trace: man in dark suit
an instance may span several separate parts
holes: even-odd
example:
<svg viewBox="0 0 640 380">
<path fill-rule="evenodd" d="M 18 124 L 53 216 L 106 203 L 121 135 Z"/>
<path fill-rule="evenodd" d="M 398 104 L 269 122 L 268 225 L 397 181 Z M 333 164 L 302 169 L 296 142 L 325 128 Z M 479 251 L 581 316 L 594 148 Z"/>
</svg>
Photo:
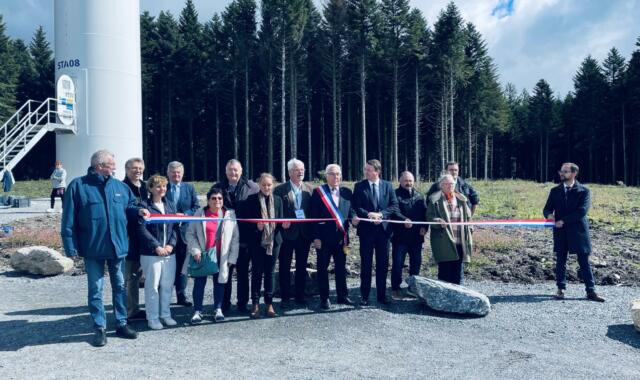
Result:
<svg viewBox="0 0 640 380">
<path fill-rule="evenodd" d="M 445 166 L 446 173 L 451 174 L 455 182 L 455 192 L 463 194 L 467 198 L 469 207 L 470 207 L 472 215 L 474 214 L 478 204 L 479 204 L 479 196 L 477 192 L 470 183 L 467 182 L 459 176 L 459 163 L 455 161 L 450 161 Z M 435 181 L 430 188 L 425 198 L 427 199 L 440 190 L 440 184 Z"/>
<path fill-rule="evenodd" d="M 573 163 L 564 163 L 559 172 L 562 183 L 551 189 L 543 211 L 544 217 L 555 221 L 555 226 L 553 230 L 554 248 L 557 257 L 556 270 L 556 280 L 558 289 L 555 298 L 564 300 L 566 285 L 566 266 L 567 256 L 569 252 L 576 254 L 587 293 L 587 299 L 598 302 L 606 301 L 595 292 L 595 281 L 588 258 L 591 251 L 591 244 L 589 234 L 589 226 L 587 215 L 590 205 L 590 190 L 575 179 L 579 170 L 578 166 Z"/>
<path fill-rule="evenodd" d="M 167 200 L 173 205 L 177 215 L 193 215 L 199 207 L 196 190 L 192 184 L 183 182 L 184 170 L 183 164 L 177 161 L 173 161 L 168 164 L 167 171 L 167 176 L 169 180 L 169 184 L 166 195 Z M 193 304 L 188 301 L 185 293 L 188 277 L 182 273 L 182 268 L 186 258 L 186 241 L 185 236 L 188 223 L 182 223 L 180 227 L 180 232 L 174 250 L 176 257 L 176 273 L 174 285 L 176 289 L 177 303 L 184 306 L 190 306 Z"/>
<path fill-rule="evenodd" d="M 290 287 L 290 270 L 293 253 L 295 251 L 296 266 L 295 283 L 295 301 L 300 304 L 305 304 L 306 269 L 311 240 L 310 223 L 292 223 L 289 228 L 282 231 L 283 239 L 279 257 L 279 276 L 280 296 L 282 300 L 282 307 L 287 308 L 291 296 Z M 284 218 L 292 218 L 303 219 L 309 217 L 309 207 L 313 189 L 310 185 L 304 182 L 305 167 L 303 161 L 293 158 L 287 164 L 290 181 L 277 186 L 273 193 L 282 199 Z"/>
<path fill-rule="evenodd" d="M 392 232 L 392 227 L 383 221 L 399 216 L 398 201 L 391 183 L 380 178 L 381 170 L 381 164 L 379 160 L 368 160 L 364 168 L 365 180 L 359 182 L 355 185 L 353 197 L 353 207 L 358 218 L 365 218 L 375 220 L 372 222 L 368 221 L 360 222 L 357 227 L 357 233 L 360 239 L 361 273 L 361 305 L 365 306 L 369 303 L 368 299 L 371 288 L 371 278 L 374 250 L 376 261 L 376 286 L 378 303 L 386 305 L 390 303 L 386 296 L 386 280 L 388 269 L 390 239 Z"/>
<path fill-rule="evenodd" d="M 327 183 L 314 190 L 310 203 L 310 218 L 329 218 L 334 219 L 338 217 L 342 222 L 341 226 L 335 222 L 324 222 L 314 223 L 311 230 L 311 234 L 317 254 L 317 275 L 321 301 L 320 305 L 323 310 L 329 310 L 331 306 L 329 299 L 329 282 L 327 269 L 332 256 L 334 261 L 337 299 L 338 304 L 353 305 L 352 301 L 349 299 L 346 278 L 346 256 L 348 252 L 348 232 L 350 220 L 355 216 L 351 203 L 352 193 L 350 189 L 340 186 L 341 180 L 341 167 L 336 164 L 330 164 L 325 169 Z"/>
<path fill-rule="evenodd" d="M 225 285 L 225 292 L 222 305 L 222 310 L 225 311 L 229 309 L 231 304 L 232 284 L 232 276 L 235 268 L 237 280 L 237 309 L 242 312 L 247 312 L 247 305 L 249 298 L 249 268 L 251 255 L 248 246 L 248 241 L 253 231 L 254 225 L 240 222 L 238 225 L 240 233 L 240 244 L 237 262 L 229 268 L 229 279 Z M 235 210 L 238 218 L 245 217 L 244 204 L 249 196 L 258 193 L 259 187 L 254 181 L 250 180 L 243 175 L 243 169 L 241 164 L 237 159 L 232 159 L 227 162 L 225 169 L 225 178 L 212 186 L 224 190 L 226 195 L 224 202 L 224 207 Z"/>
</svg>

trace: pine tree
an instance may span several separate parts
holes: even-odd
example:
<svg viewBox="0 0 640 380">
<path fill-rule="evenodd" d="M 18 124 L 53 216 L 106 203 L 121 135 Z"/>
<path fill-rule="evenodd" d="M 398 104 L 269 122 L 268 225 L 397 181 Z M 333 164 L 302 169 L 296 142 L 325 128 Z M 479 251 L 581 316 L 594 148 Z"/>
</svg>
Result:
<svg viewBox="0 0 640 380">
<path fill-rule="evenodd" d="M 624 123 L 624 104 L 625 100 L 624 95 L 624 82 L 625 60 L 614 46 L 609 52 L 607 57 L 603 63 L 604 74 L 608 85 L 607 91 L 606 106 L 607 117 L 609 120 L 609 126 L 611 146 L 611 182 L 615 183 L 618 179 L 617 162 L 616 157 L 618 156 L 617 147 L 619 145 L 618 140 L 624 141 L 625 128 Z M 623 157 L 623 163 L 622 172 L 626 174 L 626 161 Z M 621 139 L 618 136 L 618 130 L 620 130 Z M 627 148 L 623 146 L 623 151 Z M 622 157 L 626 156 L 625 152 Z"/>
<path fill-rule="evenodd" d="M 3 123 L 15 112 L 16 102 L 16 97 L 17 81 L 19 73 L 19 69 L 15 62 L 12 43 L 10 39 L 6 34 L 6 26 L 0 14 L 0 119 Z"/>
</svg>

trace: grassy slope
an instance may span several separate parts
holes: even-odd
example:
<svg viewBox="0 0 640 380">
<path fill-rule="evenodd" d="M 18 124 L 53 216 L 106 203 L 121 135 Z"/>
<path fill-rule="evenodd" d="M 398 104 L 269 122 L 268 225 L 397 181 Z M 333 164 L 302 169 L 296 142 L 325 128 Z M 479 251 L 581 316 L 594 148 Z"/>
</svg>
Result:
<svg viewBox="0 0 640 380">
<path fill-rule="evenodd" d="M 495 218 L 510 218 L 517 219 L 542 218 L 542 209 L 549 191 L 554 184 L 550 183 L 541 184 L 529 181 L 515 180 L 499 180 L 497 181 L 476 181 L 472 183 L 480 194 L 481 201 L 476 219 Z M 612 231 L 624 230 L 640 232 L 640 188 L 590 184 L 592 195 L 592 206 L 589 216 L 594 224 Z M 50 182 L 45 180 L 39 181 L 25 181 L 17 182 L 10 194 L 25 195 L 32 197 L 48 197 L 50 190 Z M 196 182 L 195 186 L 200 194 L 204 194 L 212 184 L 208 182 Z M 419 184 L 417 188 L 424 192 L 427 184 Z M 353 186 L 350 182 L 347 186 Z"/>
</svg>

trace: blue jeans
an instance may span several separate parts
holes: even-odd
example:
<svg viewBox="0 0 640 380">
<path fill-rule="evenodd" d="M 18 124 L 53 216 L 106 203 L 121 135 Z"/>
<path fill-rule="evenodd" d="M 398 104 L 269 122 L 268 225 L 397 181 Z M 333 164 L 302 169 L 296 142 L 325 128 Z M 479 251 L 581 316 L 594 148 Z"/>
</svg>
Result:
<svg viewBox="0 0 640 380">
<path fill-rule="evenodd" d="M 579 265 L 579 269 L 587 292 L 595 292 L 595 282 L 589 261 L 588 262 L 589 253 L 577 253 L 577 258 Z M 556 252 L 557 259 L 556 266 L 556 281 L 558 289 L 566 289 L 566 266 L 568 251 Z"/>
<path fill-rule="evenodd" d="M 203 310 L 204 292 L 206 285 L 208 277 L 194 277 L 194 283 L 192 296 L 194 305 L 194 310 L 202 312 Z M 218 274 L 214 274 L 213 277 L 214 288 L 213 297 L 213 304 L 214 310 L 222 307 L 225 289 L 225 284 L 218 283 Z"/>
<path fill-rule="evenodd" d="M 112 293 L 112 299 L 117 326 L 120 327 L 127 324 L 126 290 L 123 271 L 125 258 L 109 259 L 98 259 L 84 258 L 85 270 L 87 274 L 88 284 L 88 304 L 90 313 L 96 328 L 106 328 L 106 315 L 102 297 L 104 281 L 104 267 L 106 262 L 108 269 L 111 283 Z"/>
<path fill-rule="evenodd" d="M 419 275 L 422 258 L 422 243 L 399 243 L 393 245 L 392 262 L 392 269 L 391 280 L 392 290 L 400 290 L 400 285 L 402 281 L 402 271 L 404 264 L 406 255 L 409 254 L 409 275 Z"/>
</svg>

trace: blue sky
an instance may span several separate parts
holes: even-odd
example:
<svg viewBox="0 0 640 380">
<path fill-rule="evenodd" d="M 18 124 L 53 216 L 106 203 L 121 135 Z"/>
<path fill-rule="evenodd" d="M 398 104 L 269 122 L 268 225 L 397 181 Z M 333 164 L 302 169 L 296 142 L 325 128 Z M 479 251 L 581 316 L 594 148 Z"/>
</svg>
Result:
<svg viewBox="0 0 640 380">
<path fill-rule="evenodd" d="M 573 88 L 572 78 L 581 61 L 589 54 L 602 61 L 611 47 L 615 46 L 628 59 L 640 34 L 640 23 L 635 20 L 640 14 L 640 0 L 458 0 L 457 4 L 466 20 L 473 22 L 486 39 L 489 50 L 497 65 L 502 83 L 513 82 L 519 91 L 524 88 L 530 90 L 540 78 L 546 79 L 556 94 L 562 97 Z M 53 33 L 53 0 L 0 0 L 0 11 L 11 37 L 29 40 L 38 25 L 43 25 L 51 41 Z M 429 25 L 433 24 L 440 10 L 444 8 L 449 0 L 411 0 L 409 4 L 421 10 Z M 156 15 L 160 10 L 167 9 L 177 16 L 185 2 L 181 0 L 141 0 L 141 9 Z M 193 0 L 202 20 L 207 20 L 216 12 L 221 12 L 231 0 Z M 325 0 L 314 0 L 320 7 Z"/>
</svg>

